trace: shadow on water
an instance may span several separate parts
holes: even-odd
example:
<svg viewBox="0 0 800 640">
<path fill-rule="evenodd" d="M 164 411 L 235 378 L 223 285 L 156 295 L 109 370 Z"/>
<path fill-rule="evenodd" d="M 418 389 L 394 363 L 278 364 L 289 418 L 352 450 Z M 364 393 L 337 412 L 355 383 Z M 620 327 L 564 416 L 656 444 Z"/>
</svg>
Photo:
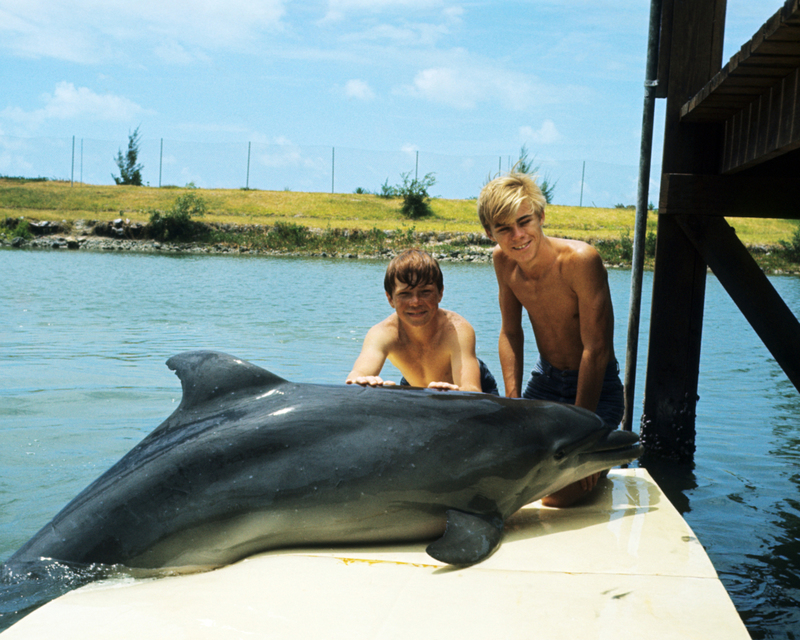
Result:
<svg viewBox="0 0 800 640">
<path fill-rule="evenodd" d="M 800 639 L 800 578 L 796 572 L 800 562 L 800 500 L 790 496 L 761 510 L 757 505 L 757 499 L 751 497 L 744 499 L 737 493 L 721 494 L 703 487 L 695 473 L 695 464 L 686 465 L 646 456 L 637 463 L 647 469 L 673 505 L 688 522 L 704 545 L 721 580 L 735 603 L 738 611 L 753 640 L 775 638 Z M 787 457 L 787 468 L 799 469 L 800 441 L 795 432 L 784 440 L 785 446 L 773 454 Z M 719 507 L 726 500 L 751 513 L 750 522 L 738 515 L 727 518 L 721 514 L 727 509 Z M 790 481 L 799 489 L 794 495 L 800 495 L 800 473 L 794 473 Z M 738 532 L 732 529 L 738 524 Z"/>
</svg>

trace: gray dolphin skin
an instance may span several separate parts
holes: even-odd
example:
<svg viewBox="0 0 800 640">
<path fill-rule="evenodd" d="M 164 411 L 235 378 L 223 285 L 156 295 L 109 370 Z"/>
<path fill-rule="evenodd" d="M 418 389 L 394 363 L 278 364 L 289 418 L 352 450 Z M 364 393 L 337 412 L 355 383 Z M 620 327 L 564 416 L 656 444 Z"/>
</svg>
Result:
<svg viewBox="0 0 800 640">
<path fill-rule="evenodd" d="M 273 548 L 394 541 L 432 540 L 427 553 L 442 562 L 462 566 L 479 562 L 494 552 L 502 536 L 504 520 L 522 506 L 590 474 L 636 459 L 642 451 L 636 434 L 610 429 L 592 412 L 566 405 L 462 392 L 292 383 L 245 361 L 218 352 L 196 351 L 173 356 L 166 364 L 180 377 L 184 398 L 175 412 L 114 466 L 84 490 L 5 563 L 4 574 L 22 572 L 44 558 L 78 566 L 98 563 L 136 568 L 216 567 Z"/>
</svg>

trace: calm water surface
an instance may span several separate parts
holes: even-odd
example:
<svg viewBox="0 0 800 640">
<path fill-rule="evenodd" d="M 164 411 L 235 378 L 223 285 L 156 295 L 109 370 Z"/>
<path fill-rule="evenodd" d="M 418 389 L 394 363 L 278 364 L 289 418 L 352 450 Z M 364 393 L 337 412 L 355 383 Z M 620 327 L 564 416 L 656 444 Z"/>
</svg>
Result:
<svg viewBox="0 0 800 640">
<path fill-rule="evenodd" d="M 0 296 L 0 561 L 8 557 L 72 498 L 167 417 L 180 402 L 180 383 L 163 362 L 180 351 L 205 348 L 228 352 L 297 382 L 340 382 L 350 370 L 368 328 L 391 312 L 381 288 L 386 262 L 283 258 L 160 256 L 101 253 L 32 252 L 0 250 L 0 271 L 5 277 Z M 712 275 L 708 281 L 698 407 L 696 464 L 690 469 L 649 468 L 705 546 L 753 638 L 800 638 L 800 440 L 800 397 Z M 497 289 L 491 265 L 444 263 L 445 289 L 443 304 L 471 320 L 478 334 L 478 354 L 499 378 Z M 613 270 L 609 272 L 616 313 L 616 349 L 623 371 L 630 272 Z M 32 594 L 0 592 L 0 630 L 36 599 Z M 641 407 L 651 277 L 646 273 L 638 375 L 637 408 Z M 800 277 L 770 278 L 796 315 L 800 315 Z M 530 369 L 537 355 L 529 333 L 526 366 Z M 388 364 L 383 376 L 399 381 L 399 374 Z"/>
</svg>

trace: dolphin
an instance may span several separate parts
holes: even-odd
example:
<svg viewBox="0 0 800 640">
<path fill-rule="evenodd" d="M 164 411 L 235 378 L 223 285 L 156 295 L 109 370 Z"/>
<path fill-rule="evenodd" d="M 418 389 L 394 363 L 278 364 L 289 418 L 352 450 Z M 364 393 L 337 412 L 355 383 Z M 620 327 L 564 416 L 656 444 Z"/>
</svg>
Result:
<svg viewBox="0 0 800 640">
<path fill-rule="evenodd" d="M 225 565 L 259 552 L 282 547 L 422 540 L 434 540 L 426 549 L 434 559 L 456 566 L 470 566 L 488 557 L 500 543 L 505 519 L 524 505 L 591 474 L 636 459 L 643 451 L 636 434 L 611 429 L 591 411 L 557 403 L 503 398 L 477 393 L 293 383 L 250 363 L 217 351 L 191 351 L 174 356 L 166 362 L 181 380 L 183 399 L 172 415 L 71 502 L 4 563 L 4 575 L 19 574 L 45 559 L 74 566 L 117 565 L 133 568 L 210 568 Z"/>
</svg>

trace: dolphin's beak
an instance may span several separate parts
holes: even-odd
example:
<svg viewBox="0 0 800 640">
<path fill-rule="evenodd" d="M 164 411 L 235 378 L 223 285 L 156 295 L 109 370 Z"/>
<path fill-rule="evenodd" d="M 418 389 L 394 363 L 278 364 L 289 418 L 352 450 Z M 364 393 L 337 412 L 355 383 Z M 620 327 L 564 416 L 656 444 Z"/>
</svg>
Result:
<svg viewBox="0 0 800 640">
<path fill-rule="evenodd" d="M 599 439 L 581 454 L 592 461 L 605 461 L 611 466 L 635 460 L 643 454 L 643 447 L 640 442 L 638 434 L 628 431 L 612 430 Z"/>
</svg>

